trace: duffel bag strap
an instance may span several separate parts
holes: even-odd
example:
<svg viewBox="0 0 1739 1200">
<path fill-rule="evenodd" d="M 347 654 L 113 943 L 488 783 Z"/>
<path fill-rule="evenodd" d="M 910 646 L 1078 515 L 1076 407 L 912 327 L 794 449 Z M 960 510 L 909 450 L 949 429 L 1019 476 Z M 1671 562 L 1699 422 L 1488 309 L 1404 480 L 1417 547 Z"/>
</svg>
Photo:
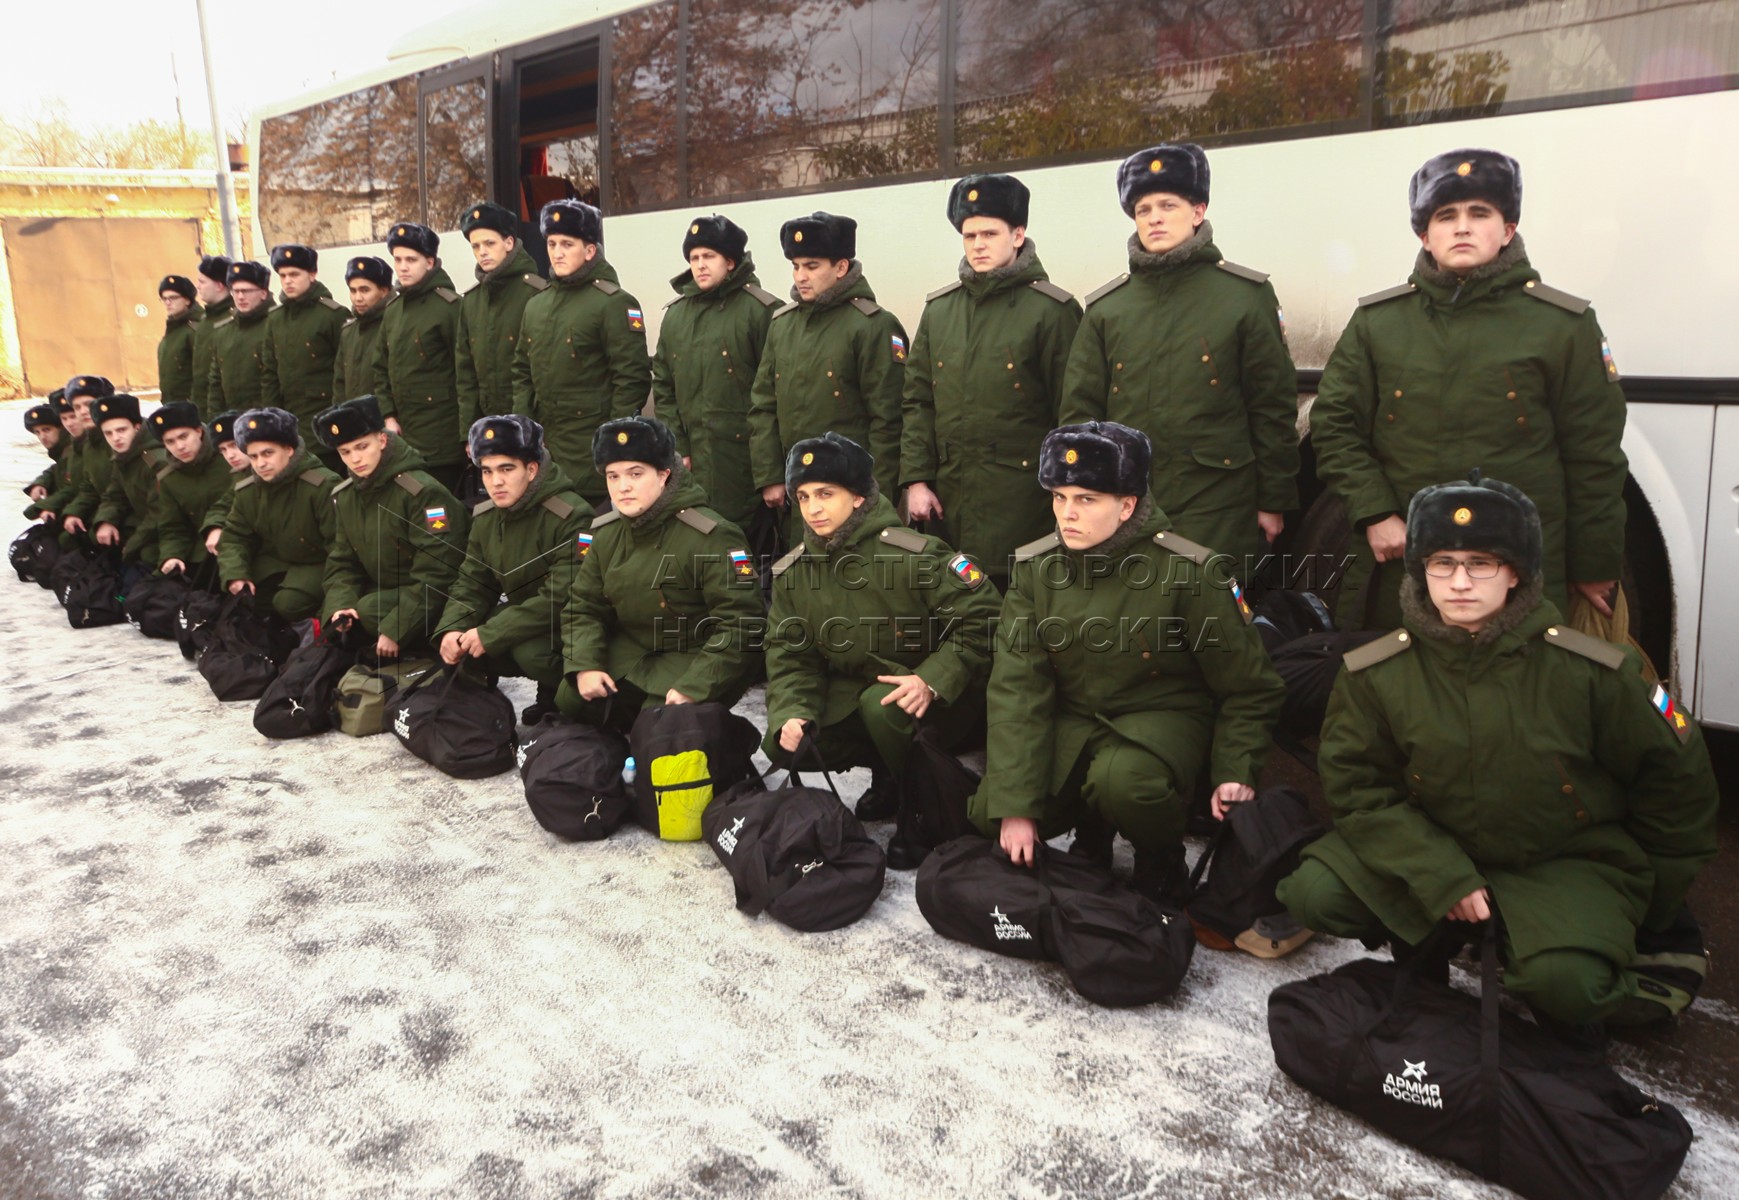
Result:
<svg viewBox="0 0 1739 1200">
<path fill-rule="evenodd" d="M 1481 944 L 1481 1037 L 1480 1072 L 1482 1098 L 1481 1143 L 1484 1178 L 1500 1180 L 1501 1117 L 1500 1014 L 1501 977 L 1497 960 L 1497 920 L 1488 918 Z"/>
<path fill-rule="evenodd" d="M 1221 820 L 1217 824 L 1204 849 L 1190 873 L 1187 886 L 1187 895 L 1190 903 L 1196 898 L 1202 889 L 1204 877 L 1211 861 L 1230 833 L 1231 827 L 1229 820 Z"/>
<path fill-rule="evenodd" d="M 797 748 L 792 754 L 787 770 L 787 775 L 780 788 L 800 787 L 802 783 L 798 769 L 798 763 L 806 750 L 824 778 L 830 791 L 843 801 L 823 759 L 813 734 L 806 731 Z"/>
</svg>

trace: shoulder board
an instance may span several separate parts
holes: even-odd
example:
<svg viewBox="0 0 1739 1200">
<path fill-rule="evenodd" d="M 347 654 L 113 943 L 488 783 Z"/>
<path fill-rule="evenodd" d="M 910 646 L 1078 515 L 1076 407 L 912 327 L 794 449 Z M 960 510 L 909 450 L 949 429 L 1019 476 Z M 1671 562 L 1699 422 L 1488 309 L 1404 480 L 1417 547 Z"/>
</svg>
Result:
<svg viewBox="0 0 1739 1200">
<path fill-rule="evenodd" d="M 408 474 L 400 473 L 393 478 L 395 483 L 412 496 L 420 495 L 425 489 L 423 484 Z"/>
<path fill-rule="evenodd" d="M 535 291 L 544 291 L 549 285 L 549 281 L 536 273 L 527 273 L 521 277 L 522 281 Z"/>
<path fill-rule="evenodd" d="M 1416 292 L 1416 285 L 1408 282 L 1374 293 L 1359 298 L 1357 302 L 1359 307 L 1363 307 L 1378 304 Z"/>
<path fill-rule="evenodd" d="M 775 319 L 786 315 L 800 307 L 799 303 L 795 301 L 790 301 L 785 303 L 783 307 L 774 312 L 773 317 Z"/>
<path fill-rule="evenodd" d="M 474 517 L 480 516 L 495 507 L 493 500 L 485 499 L 473 507 L 470 514 Z"/>
<path fill-rule="evenodd" d="M 1575 315 L 1579 315 L 1586 311 L 1590 305 L 1590 301 L 1537 281 L 1530 281 L 1523 285 L 1525 293 L 1537 299 L 1551 303 Z"/>
<path fill-rule="evenodd" d="M 1609 669 L 1616 669 L 1623 665 L 1625 658 L 1624 651 L 1616 645 L 1566 626 L 1551 626 L 1543 634 L 1546 641 L 1596 662 Z"/>
<path fill-rule="evenodd" d="M 783 303 L 779 297 L 755 284 L 745 284 L 742 290 L 766 307 L 776 307 Z"/>
<path fill-rule="evenodd" d="M 1128 282 L 1130 278 L 1129 273 L 1124 273 L 1103 285 L 1088 295 L 1083 303 L 1088 306 L 1108 295 Z"/>
<path fill-rule="evenodd" d="M 1162 530 L 1154 535 L 1154 543 L 1173 553 L 1190 559 L 1200 565 L 1204 566 L 1215 557 L 1215 552 L 1179 534 L 1173 530 Z"/>
<path fill-rule="evenodd" d="M 1061 544 L 1059 535 L 1053 533 L 1015 549 L 1014 557 L 1018 561 L 1023 561 L 1036 557 L 1053 549 Z"/>
<path fill-rule="evenodd" d="M 663 309 L 668 310 L 689 297 L 684 294 L 679 294 L 665 304 Z"/>
<path fill-rule="evenodd" d="M 620 285 L 609 281 L 601 279 L 593 279 L 591 282 L 592 286 L 607 296 L 615 295 L 621 291 Z"/>
<path fill-rule="evenodd" d="M 1343 655 L 1343 667 L 1350 672 L 1356 672 L 1386 660 L 1411 648 L 1413 635 L 1403 629 L 1394 631 L 1383 637 L 1353 649 Z"/>
<path fill-rule="evenodd" d="M 298 477 L 300 481 L 311 486 L 320 486 L 325 480 L 327 476 L 325 471 L 321 469 L 311 469 L 301 473 Z"/>
<path fill-rule="evenodd" d="M 1239 278 L 1258 284 L 1269 282 L 1269 274 L 1222 259 L 1217 264 L 1219 269 Z"/>
<path fill-rule="evenodd" d="M 622 518 L 619 510 L 611 509 L 610 511 L 600 514 L 593 520 L 591 528 L 597 529 Z"/>
<path fill-rule="evenodd" d="M 574 507 L 557 496 L 550 496 L 541 501 L 541 506 L 559 518 L 565 520 L 574 514 Z"/>
<path fill-rule="evenodd" d="M 351 476 L 346 478 L 334 487 L 331 494 L 334 499 L 339 493 L 351 487 L 355 481 L 355 477 Z"/>
<path fill-rule="evenodd" d="M 929 293 L 925 297 L 925 302 L 929 303 L 963 287 L 963 283 L 957 279 Z"/>
<path fill-rule="evenodd" d="M 180 464 L 176 462 L 171 462 L 162 465 L 156 472 L 156 479 L 160 481 L 164 480 L 177 469 Z"/>
<path fill-rule="evenodd" d="M 345 311 L 345 307 L 329 296 L 324 296 L 319 298 L 319 303 L 330 310 L 339 311 Z"/>
<path fill-rule="evenodd" d="M 1029 286 L 1034 290 L 1060 303 L 1072 301 L 1074 297 L 1072 293 L 1047 279 L 1039 279 L 1031 282 Z"/>
<path fill-rule="evenodd" d="M 909 552 L 922 552 L 928 548 L 928 540 L 924 535 L 905 527 L 891 526 L 883 529 L 879 535 L 879 540 Z"/>
<path fill-rule="evenodd" d="M 347 330 L 359 323 L 359 318 L 352 316 L 346 320 L 341 328 Z"/>
<path fill-rule="evenodd" d="M 855 297 L 850 302 L 851 306 L 867 317 L 872 317 L 881 311 L 880 306 L 873 301 L 863 297 Z"/>
<path fill-rule="evenodd" d="M 450 289 L 442 287 L 437 287 L 433 289 L 435 294 L 448 303 L 455 303 L 459 301 L 460 297 L 458 293 Z"/>
<path fill-rule="evenodd" d="M 677 511 L 676 519 L 704 534 L 710 534 L 718 525 L 717 521 L 689 508 Z"/>
<path fill-rule="evenodd" d="M 245 476 L 234 483 L 232 490 L 239 491 L 256 483 L 258 477 L 250 471 Z"/>
<path fill-rule="evenodd" d="M 212 328 L 215 330 L 229 325 L 233 323 L 235 319 L 234 315 L 230 314 L 213 323 Z"/>
<path fill-rule="evenodd" d="M 799 545 L 775 562 L 771 568 L 771 576 L 776 579 L 805 553 L 806 546 Z"/>
<path fill-rule="evenodd" d="M 159 447 L 151 447 L 145 451 L 144 457 L 149 466 L 155 467 L 167 464 L 172 466 L 179 465 L 168 455 L 167 451 Z"/>
</svg>

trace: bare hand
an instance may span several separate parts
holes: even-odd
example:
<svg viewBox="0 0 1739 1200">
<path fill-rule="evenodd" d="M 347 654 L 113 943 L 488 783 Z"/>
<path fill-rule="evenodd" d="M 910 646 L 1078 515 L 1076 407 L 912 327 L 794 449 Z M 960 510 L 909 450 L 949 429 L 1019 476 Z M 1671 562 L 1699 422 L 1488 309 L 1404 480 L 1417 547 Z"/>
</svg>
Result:
<svg viewBox="0 0 1739 1200">
<path fill-rule="evenodd" d="M 95 539 L 100 545 L 109 546 L 118 545 L 121 541 L 121 534 L 117 527 L 110 523 L 104 522 L 98 526 L 95 532 Z"/>
<path fill-rule="evenodd" d="M 448 665 L 457 665 L 464 655 L 461 643 L 461 634 L 455 631 L 443 634 L 438 651 L 442 661 Z"/>
<path fill-rule="evenodd" d="M 681 455 L 683 465 L 685 469 L 692 470 L 692 455 Z"/>
<path fill-rule="evenodd" d="M 51 511 L 44 510 L 39 513 L 39 521 L 42 523 L 49 523 L 55 520 L 57 514 Z"/>
<path fill-rule="evenodd" d="M 85 531 L 86 527 L 82 519 L 76 516 L 68 516 L 63 523 L 63 530 L 70 534 L 77 534 Z"/>
<path fill-rule="evenodd" d="M 1446 915 L 1449 920 L 1473 923 L 1481 922 L 1489 919 L 1491 915 L 1488 892 L 1484 887 L 1476 890 L 1452 907 Z"/>
<path fill-rule="evenodd" d="M 1244 803 L 1254 799 L 1257 794 L 1252 787 L 1240 783 L 1228 782 L 1218 786 L 1213 793 L 1211 799 L 1212 814 L 1216 820 L 1224 820 L 1230 807 L 1235 804 Z"/>
<path fill-rule="evenodd" d="M 784 484 L 773 484 L 761 489 L 762 500 L 767 506 L 775 508 L 783 507 L 787 502 L 786 488 Z"/>
<path fill-rule="evenodd" d="M 206 534 L 205 545 L 208 554 L 217 554 L 222 535 L 222 528 L 213 528 Z"/>
<path fill-rule="evenodd" d="M 806 722 L 798 717 L 787 720 L 781 727 L 779 738 L 779 746 L 788 753 L 795 753 L 806 733 Z"/>
<path fill-rule="evenodd" d="M 605 672 L 596 669 L 578 672 L 576 688 L 583 699 L 590 700 L 604 699 L 618 690 L 614 680 Z"/>
<path fill-rule="evenodd" d="M 1284 514 L 1277 512 L 1258 510 L 1257 515 L 1258 524 L 1266 540 L 1270 543 L 1274 542 L 1280 535 L 1284 529 L 1285 523 Z"/>
<path fill-rule="evenodd" d="M 1595 582 L 1578 582 L 1571 585 L 1604 616 L 1611 617 L 1613 612 L 1609 598 L 1612 594 L 1617 581 L 1608 581 Z"/>
<path fill-rule="evenodd" d="M 896 704 L 903 711 L 915 718 L 922 717 L 936 697 L 936 692 L 916 674 L 904 675 L 877 675 L 877 682 L 895 685 L 893 690 L 879 702 L 883 705 Z"/>
<path fill-rule="evenodd" d="M 1034 864 L 1037 840 L 1037 826 L 1034 820 L 1027 818 L 1009 817 L 1000 820 L 1000 845 L 1014 864 L 1030 867 Z"/>
<path fill-rule="evenodd" d="M 943 509 L 939 499 L 931 488 L 926 483 L 916 482 L 909 485 L 906 489 L 907 515 L 909 520 L 924 520 L 943 517 Z"/>
<path fill-rule="evenodd" d="M 402 428 L 397 420 L 395 416 L 387 416 L 384 420 L 384 425 L 387 430 L 395 434 L 402 434 Z"/>
<path fill-rule="evenodd" d="M 165 559 L 160 567 L 160 572 L 166 575 L 178 572 L 185 572 L 186 566 L 185 562 L 178 558 Z"/>
<path fill-rule="evenodd" d="M 483 656 L 485 648 L 478 628 L 472 628 L 459 634 L 459 647 L 462 653 L 475 658 Z"/>
<path fill-rule="evenodd" d="M 667 692 L 665 699 L 666 705 L 676 705 L 693 703 L 692 698 L 674 688 L 670 688 Z"/>
<path fill-rule="evenodd" d="M 254 595 L 255 590 L 254 585 L 250 580 L 234 580 L 228 584 L 227 589 L 230 595 L 236 595 L 244 591 Z"/>
<path fill-rule="evenodd" d="M 336 610 L 328 623 L 342 629 L 346 628 L 353 622 L 359 619 L 359 612 L 354 609 Z"/>
<path fill-rule="evenodd" d="M 1365 531 L 1367 540 L 1378 563 L 1400 560 L 1405 552 L 1406 522 L 1400 515 L 1392 515 L 1368 526 Z"/>
<path fill-rule="evenodd" d="M 400 647 L 398 643 L 386 635 L 382 634 L 377 637 L 375 652 L 378 658 L 397 658 L 400 654 Z"/>
<path fill-rule="evenodd" d="M 47 496 L 48 492 L 47 488 L 41 485 L 35 485 L 28 489 L 27 495 L 32 501 L 40 500 Z"/>
</svg>

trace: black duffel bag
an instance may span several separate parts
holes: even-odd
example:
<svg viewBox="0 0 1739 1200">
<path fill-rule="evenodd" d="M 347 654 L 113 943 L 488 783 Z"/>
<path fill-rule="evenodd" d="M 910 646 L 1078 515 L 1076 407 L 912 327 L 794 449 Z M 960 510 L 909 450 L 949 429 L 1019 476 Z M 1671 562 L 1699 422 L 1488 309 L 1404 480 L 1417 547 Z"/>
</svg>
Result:
<svg viewBox="0 0 1739 1200">
<path fill-rule="evenodd" d="M 254 612 L 252 595 L 245 592 L 223 599 L 218 615 L 209 625 L 209 640 L 198 652 L 195 665 L 218 701 L 259 701 L 299 642 L 298 636 L 279 616 Z"/>
<path fill-rule="evenodd" d="M 528 730 L 526 739 L 518 746 L 517 760 L 527 804 L 538 823 L 549 832 L 569 840 L 601 840 L 610 836 L 625 821 L 631 806 L 629 787 L 621 777 L 629 751 L 627 740 L 614 730 L 586 725 L 553 713 Z"/>
<path fill-rule="evenodd" d="M 252 721 L 257 732 L 270 739 L 289 739 L 313 736 L 329 731 L 335 725 L 334 707 L 338 682 L 359 658 L 351 630 L 361 631 L 354 624 L 344 632 L 326 626 L 318 639 L 293 651 L 285 661 L 282 669 L 266 688 L 255 707 Z"/>
<path fill-rule="evenodd" d="M 1190 876 L 1188 914 L 1200 944 L 1216 950 L 1243 949 L 1261 958 L 1282 957 L 1307 941 L 1312 934 L 1290 915 L 1274 894 L 1279 881 L 1297 868 L 1300 849 L 1327 831 L 1311 812 L 1308 799 L 1294 788 L 1278 787 L 1261 790 L 1252 801 L 1231 805 Z"/>
<path fill-rule="evenodd" d="M 1106 893 L 1058 887 L 1054 889 L 1048 941 L 1079 995 L 1088 1000 L 1106 1007 L 1129 1007 L 1156 1002 L 1174 993 L 1190 967 L 1196 940 L 1187 917 L 1180 911 L 1163 907 L 1129 889 Z"/>
<path fill-rule="evenodd" d="M 517 720 L 510 700 L 496 688 L 475 681 L 456 666 L 423 675 L 399 691 L 392 702 L 391 727 L 405 748 L 417 757 L 454 778 L 475 779 L 497 775 L 514 768 L 516 760 L 515 729 Z"/>
<path fill-rule="evenodd" d="M 1280 986 L 1269 995 L 1268 1024 L 1277 1065 L 1300 1085 L 1410 1146 L 1452 1161 L 1531 1200 L 1650 1200 L 1663 1194 L 1675 1179 L 1693 1138 L 1688 1124 L 1673 1106 L 1641 1092 L 1603 1062 L 1600 1053 L 1569 1044 L 1514 1015 L 1500 1012 L 1496 935 L 1488 922 L 1482 941 L 1480 999 L 1423 977 L 1412 967 L 1366 958 L 1331 972 Z"/>
<path fill-rule="evenodd" d="M 840 798 L 824 768 L 828 790 L 804 786 L 794 770 L 778 789 L 770 790 L 759 780 L 743 781 L 718 797 L 702 814 L 704 837 L 733 879 L 736 909 L 752 917 L 764 912 L 799 932 L 819 932 L 842 928 L 866 914 L 884 889 L 886 870 L 886 854 Z M 793 761 L 810 746 L 806 739 Z"/>
<path fill-rule="evenodd" d="M 1385 635 L 1380 631 L 1311 633 L 1274 648 L 1269 655 L 1286 688 L 1284 700 L 1274 736 L 1281 747 L 1314 767 L 1314 756 L 1300 752 L 1305 741 L 1320 736 L 1332 690 L 1339 676 L 1346 653 Z"/>
<path fill-rule="evenodd" d="M 146 637 L 176 641 L 178 634 L 178 615 L 190 592 L 189 584 L 180 573 L 167 574 L 153 572 L 144 576 L 129 589 L 124 608 L 127 621 Z"/>
<path fill-rule="evenodd" d="M 628 739 L 637 764 L 634 786 L 634 817 L 642 827 L 666 840 L 695 841 L 703 837 L 701 815 L 716 795 L 757 774 L 751 759 L 761 737 L 753 723 L 715 702 L 649 706 L 637 714 Z"/>
<path fill-rule="evenodd" d="M 901 802 L 895 834 L 909 845 L 927 850 L 976 832 L 968 816 L 968 802 L 979 785 L 981 777 L 939 744 L 933 729 L 921 723 L 910 745 L 900 782 Z"/>
<path fill-rule="evenodd" d="M 57 530 L 50 524 L 37 523 L 29 526 L 18 535 L 9 546 L 9 560 L 20 581 L 37 583 L 46 588 L 51 587 L 52 569 L 61 556 Z"/>
<path fill-rule="evenodd" d="M 97 552 L 85 545 L 76 544 L 71 548 L 63 551 L 50 570 L 50 588 L 64 608 L 69 591 L 79 578 L 98 558 Z"/>
<path fill-rule="evenodd" d="M 74 628 L 88 628 L 120 624 L 126 622 L 123 568 L 118 553 L 104 550 L 94 555 L 78 572 L 66 589 L 62 601 L 70 625 Z"/>
<path fill-rule="evenodd" d="M 191 591 L 182 598 L 177 608 L 175 637 L 184 658 L 192 662 L 210 640 L 214 623 L 223 610 L 226 597 L 202 591 Z"/>
</svg>

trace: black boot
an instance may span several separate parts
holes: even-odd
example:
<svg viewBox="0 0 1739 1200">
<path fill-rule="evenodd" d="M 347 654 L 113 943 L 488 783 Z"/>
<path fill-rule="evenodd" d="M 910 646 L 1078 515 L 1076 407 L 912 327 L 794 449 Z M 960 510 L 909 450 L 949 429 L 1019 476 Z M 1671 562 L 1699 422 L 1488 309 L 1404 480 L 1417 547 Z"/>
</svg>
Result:
<svg viewBox="0 0 1739 1200">
<path fill-rule="evenodd" d="M 877 766 L 872 769 L 872 784 L 857 800 L 854 811 L 860 821 L 878 821 L 893 818 L 899 810 L 900 798 L 898 783 L 885 767 Z"/>
<path fill-rule="evenodd" d="M 558 685 L 541 683 L 537 687 L 534 703 L 521 712 L 521 722 L 527 726 L 535 725 L 548 716 L 556 712 L 555 697 Z"/>
<path fill-rule="evenodd" d="M 1140 894 L 1165 907 L 1182 908 L 1188 901 L 1188 873 L 1183 847 L 1179 845 L 1162 851 L 1136 851 L 1131 882 L 1132 888 Z"/>
<path fill-rule="evenodd" d="M 1089 810 L 1078 821 L 1075 831 L 1075 836 L 1069 847 L 1069 854 L 1083 857 L 1097 865 L 1109 868 L 1113 861 L 1113 849 L 1116 833 L 1115 829 L 1095 811 Z"/>
</svg>

